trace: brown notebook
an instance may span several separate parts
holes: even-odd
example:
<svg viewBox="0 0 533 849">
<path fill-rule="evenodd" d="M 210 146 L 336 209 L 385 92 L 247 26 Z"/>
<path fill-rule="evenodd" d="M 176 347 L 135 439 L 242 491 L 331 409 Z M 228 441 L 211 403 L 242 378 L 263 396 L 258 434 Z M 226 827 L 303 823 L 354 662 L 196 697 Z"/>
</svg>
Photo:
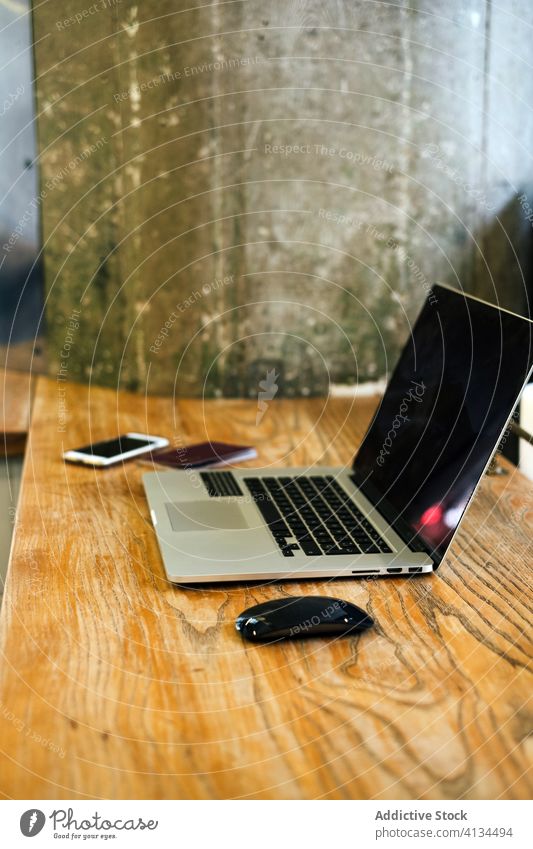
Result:
<svg viewBox="0 0 533 849">
<path fill-rule="evenodd" d="M 166 466 L 176 469 L 185 469 L 206 467 L 215 468 L 247 460 L 257 458 L 257 451 L 253 447 L 228 444 L 220 442 L 205 442 L 188 446 L 180 446 L 155 452 L 151 456 L 152 461 L 157 464 Z"/>
</svg>

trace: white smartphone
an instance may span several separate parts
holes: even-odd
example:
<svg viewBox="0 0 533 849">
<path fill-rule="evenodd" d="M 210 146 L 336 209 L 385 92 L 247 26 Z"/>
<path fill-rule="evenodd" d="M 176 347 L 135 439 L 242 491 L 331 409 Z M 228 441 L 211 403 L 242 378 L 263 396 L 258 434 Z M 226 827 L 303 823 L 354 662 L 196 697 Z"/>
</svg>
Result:
<svg viewBox="0 0 533 849">
<path fill-rule="evenodd" d="M 101 467 L 106 467 L 164 447 L 169 444 L 168 439 L 139 433 L 128 433 L 113 439 L 99 442 L 76 449 L 67 451 L 63 455 L 64 460 L 73 463 L 84 464 Z"/>
</svg>

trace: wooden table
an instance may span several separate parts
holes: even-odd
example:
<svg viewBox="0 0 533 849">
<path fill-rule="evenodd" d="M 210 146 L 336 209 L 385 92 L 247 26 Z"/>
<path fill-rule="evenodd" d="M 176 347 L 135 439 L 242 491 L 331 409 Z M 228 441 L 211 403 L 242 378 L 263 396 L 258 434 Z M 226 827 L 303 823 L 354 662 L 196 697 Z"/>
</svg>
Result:
<svg viewBox="0 0 533 849">
<path fill-rule="evenodd" d="M 24 450 L 29 424 L 31 402 L 33 392 L 34 380 L 29 372 L 19 372 L 0 368 L 0 427 L 1 453 L 7 456 L 22 454 Z"/>
<path fill-rule="evenodd" d="M 7 798 L 522 798 L 530 796 L 531 730 L 528 626 L 533 489 L 520 474 L 486 479 L 453 550 L 436 575 L 425 579 L 341 580 L 266 585 L 204 585 L 192 590 L 167 584 L 141 486 L 141 462 L 101 472 L 63 464 L 61 449 L 128 430 L 153 432 L 190 442 L 213 438 L 257 445 L 261 464 L 349 463 L 375 402 L 336 400 L 273 401 L 259 428 L 255 426 L 255 402 L 151 399 L 70 385 L 66 397 L 66 433 L 58 432 L 58 391 L 55 381 L 39 378 L 14 543 L 2 614 L 0 700 L 1 793 Z M 244 643 L 234 630 L 234 618 L 244 607 L 282 594 L 317 593 L 341 596 L 364 607 L 376 618 L 376 628 L 360 637 L 296 642 L 264 647 Z"/>
</svg>

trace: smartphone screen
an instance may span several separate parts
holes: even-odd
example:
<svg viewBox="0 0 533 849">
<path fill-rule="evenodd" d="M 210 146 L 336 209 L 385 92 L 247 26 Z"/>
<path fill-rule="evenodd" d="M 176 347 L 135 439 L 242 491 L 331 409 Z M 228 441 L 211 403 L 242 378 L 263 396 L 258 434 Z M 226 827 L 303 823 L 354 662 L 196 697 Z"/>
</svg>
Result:
<svg viewBox="0 0 533 849">
<path fill-rule="evenodd" d="M 121 454 L 148 446 L 153 445 L 153 440 L 144 439 L 127 436 L 122 436 L 114 439 L 99 442 L 76 449 L 77 453 L 87 454 L 107 458 L 111 458 Z"/>
</svg>

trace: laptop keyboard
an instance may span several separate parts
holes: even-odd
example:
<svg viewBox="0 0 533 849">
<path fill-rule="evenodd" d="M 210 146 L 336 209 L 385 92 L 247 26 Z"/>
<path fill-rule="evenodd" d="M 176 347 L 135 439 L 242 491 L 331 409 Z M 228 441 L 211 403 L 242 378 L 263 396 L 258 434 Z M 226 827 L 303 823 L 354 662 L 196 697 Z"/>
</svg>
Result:
<svg viewBox="0 0 533 849">
<path fill-rule="evenodd" d="M 210 497 L 244 496 L 235 478 L 231 472 L 225 471 L 220 472 L 204 472 L 200 473 L 200 477 L 204 484 Z"/>
<path fill-rule="evenodd" d="M 308 556 L 331 555 L 390 553 L 391 549 L 373 526 L 332 476 L 310 476 L 306 477 L 278 477 L 244 478 L 243 481 L 262 515 L 284 556 L 291 557 L 300 549 Z"/>
</svg>

